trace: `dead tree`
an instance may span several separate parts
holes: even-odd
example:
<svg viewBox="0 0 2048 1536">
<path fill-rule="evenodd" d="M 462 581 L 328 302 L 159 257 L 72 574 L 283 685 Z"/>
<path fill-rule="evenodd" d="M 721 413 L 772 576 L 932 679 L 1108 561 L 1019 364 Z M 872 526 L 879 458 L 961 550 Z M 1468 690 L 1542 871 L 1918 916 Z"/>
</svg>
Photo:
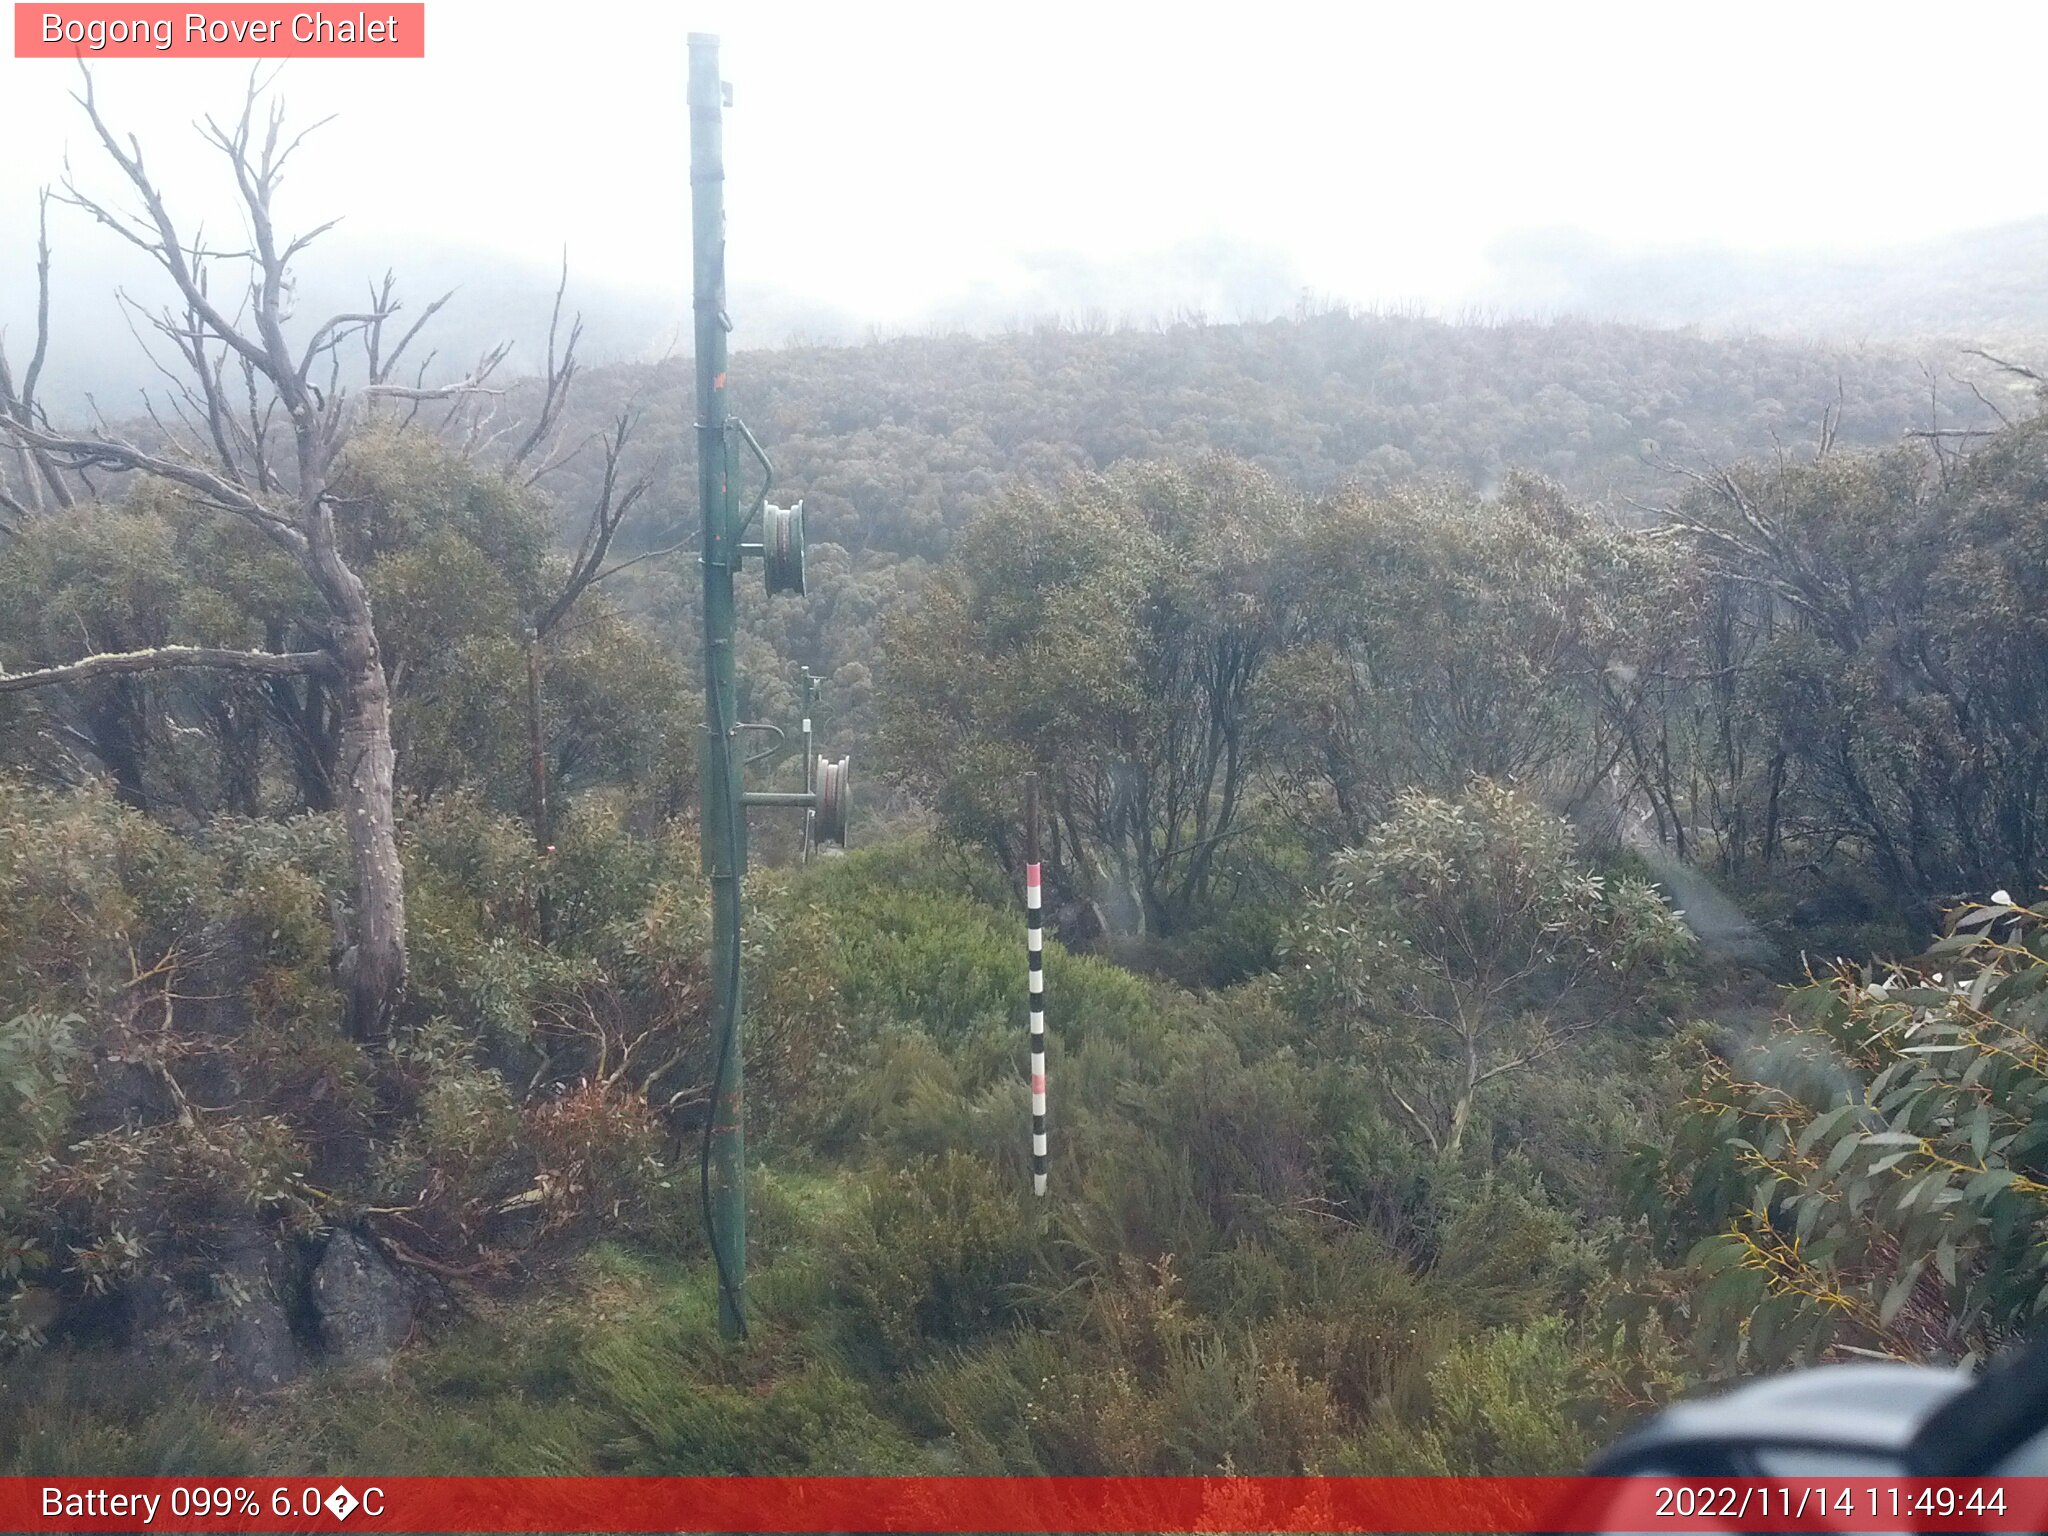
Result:
<svg viewBox="0 0 2048 1536">
<path fill-rule="evenodd" d="M 0 422 L 17 422 L 30 427 L 47 424 L 37 399 L 38 382 L 47 356 L 50 255 L 48 236 L 48 191 L 39 197 L 38 217 L 36 342 L 22 377 L 17 381 L 8 362 L 4 347 L 0 345 Z M 6 518 L 8 528 L 17 528 L 24 519 L 50 505 L 69 507 L 74 495 L 52 457 L 18 440 L 12 440 L 7 456 L 15 462 L 18 489 L 11 489 L 4 475 L 0 475 L 0 517 Z"/>
<path fill-rule="evenodd" d="M 621 477 L 625 451 L 639 419 L 630 403 L 608 430 L 563 449 L 559 443 L 572 383 L 579 370 L 576 350 L 583 331 L 580 314 L 572 321 L 566 339 L 558 346 L 568 274 L 566 252 L 549 325 L 545 376 L 534 418 L 505 463 L 506 473 L 519 473 L 538 454 L 540 461 L 523 482 L 529 489 L 576 458 L 595 441 L 605 458 L 600 483 L 574 557 L 559 589 L 525 615 L 522 637 L 527 667 L 526 714 L 532 805 L 531 828 L 536 851 L 544 857 L 552 851 L 552 824 L 543 714 L 543 645 L 590 589 L 634 564 L 677 552 L 681 544 L 650 551 L 607 565 L 612 544 L 631 510 L 651 488 L 652 478 L 644 473 L 626 484 Z M 550 927 L 546 883 L 540 891 L 540 921 L 544 940 Z"/>
<path fill-rule="evenodd" d="M 533 805 L 531 825 L 536 851 L 544 857 L 552 851 L 553 836 L 543 714 L 543 645 L 588 591 L 611 576 L 643 560 L 676 552 L 676 545 L 606 564 L 614 540 L 629 513 L 651 487 L 651 478 L 644 474 L 622 485 L 622 458 L 638 418 L 628 409 L 599 440 L 605 460 L 600 484 L 575 556 L 559 590 L 527 616 L 523 636 L 527 666 L 527 731 Z M 553 387 L 553 350 L 550 346 L 551 383 L 539 423 L 526 441 L 537 442 L 547 426 L 550 407 L 559 412 L 558 397 Z M 544 941 L 549 937 L 550 915 L 546 883 L 540 890 L 539 917 Z M 526 456 L 523 448 L 513 459 L 515 466 Z"/>
<path fill-rule="evenodd" d="M 47 239 L 40 249 L 44 289 L 33 358 L 19 385 L 0 363 L 0 439 L 22 472 L 0 509 L 18 519 L 72 495 L 66 480 L 99 471 L 150 476 L 182 491 L 189 509 L 239 518 L 292 558 L 318 596 L 310 649 L 266 651 L 179 647 L 87 656 L 64 665 L 0 677 L 0 693 L 46 688 L 100 676 L 211 668 L 273 678 L 308 675 L 332 688 L 339 722 L 334 801 L 346 824 L 354 881 L 353 919 L 336 950 L 351 1033 L 364 1040 L 383 1037 L 407 978 L 405 894 L 396 838 L 390 692 L 364 583 L 343 552 L 331 488 L 335 465 L 365 410 L 378 402 L 470 401 L 506 351 L 488 354 L 467 378 L 435 388 L 394 378 L 410 345 L 447 297 L 434 302 L 388 346 L 400 308 L 388 277 L 362 311 L 333 315 L 290 340 L 292 264 L 333 222 L 291 239 L 279 236 L 272 207 L 286 165 L 306 134 L 286 140 L 282 110 L 253 78 L 238 120 L 225 127 L 208 117 L 201 133 L 225 157 L 248 228 L 248 249 L 219 250 L 180 229 L 133 136 L 119 136 L 105 123 L 88 73 L 76 98 L 135 201 L 126 209 L 88 197 L 67 175 L 60 197 L 142 251 L 171 281 L 175 302 L 152 312 L 122 295 L 153 362 L 171 381 L 168 415 L 151 408 L 155 431 L 145 447 L 101 422 L 89 435 L 57 430 L 34 398 L 47 345 Z M 241 266 L 247 288 L 225 301 L 213 273 L 222 266 Z M 343 353 L 360 347 L 363 361 L 344 368 Z"/>
</svg>

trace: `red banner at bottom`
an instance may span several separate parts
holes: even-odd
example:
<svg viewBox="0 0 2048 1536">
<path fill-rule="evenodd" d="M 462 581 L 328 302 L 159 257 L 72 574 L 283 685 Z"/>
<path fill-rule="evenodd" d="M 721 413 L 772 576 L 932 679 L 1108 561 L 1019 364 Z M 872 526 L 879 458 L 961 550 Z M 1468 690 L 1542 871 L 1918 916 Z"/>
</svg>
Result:
<svg viewBox="0 0 2048 1536">
<path fill-rule="evenodd" d="M 0 1530 L 11 1532 L 995 1533 L 1000 1532 L 1687 1532 L 2040 1531 L 2048 1528 L 2048 1478 L 1956 1480 L 1863 1479 L 1179 1477 L 1163 1478 L 233 1478 L 0 1478 Z"/>
</svg>

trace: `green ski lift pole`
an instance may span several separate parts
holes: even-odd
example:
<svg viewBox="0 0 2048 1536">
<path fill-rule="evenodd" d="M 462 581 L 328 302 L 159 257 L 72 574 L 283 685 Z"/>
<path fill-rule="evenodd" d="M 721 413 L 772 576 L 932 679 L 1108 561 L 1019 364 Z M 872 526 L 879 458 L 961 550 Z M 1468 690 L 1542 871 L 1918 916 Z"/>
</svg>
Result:
<svg viewBox="0 0 2048 1536">
<path fill-rule="evenodd" d="M 781 739 L 780 727 L 739 719 L 735 646 L 735 577 L 747 556 L 761 560 L 767 596 L 805 594 L 806 542 L 803 502 L 782 508 L 767 501 L 774 479 L 771 463 L 750 430 L 729 409 L 722 139 L 722 114 L 731 94 L 720 79 L 717 36 L 692 33 L 689 38 L 688 104 L 690 117 L 696 397 L 703 595 L 705 720 L 700 758 L 702 865 L 711 886 L 715 1056 L 711 1113 L 705 1126 L 700 1193 L 718 1281 L 720 1332 L 728 1338 L 745 1337 L 746 1234 L 741 910 L 749 807 L 801 809 L 807 812 L 805 850 L 823 840 L 845 847 L 850 794 L 849 759 L 813 759 L 810 719 L 815 683 L 805 671 L 802 741 L 806 787 L 800 792 L 747 792 L 741 732 L 766 730 Z M 763 477 L 753 507 L 742 517 L 737 469 L 743 448 Z M 772 748 L 754 761 L 781 760 L 787 748 Z M 743 542 L 757 518 L 762 528 L 758 542 Z"/>
<path fill-rule="evenodd" d="M 729 458 L 722 124 L 725 90 L 719 74 L 718 38 L 707 34 L 689 35 L 688 103 L 690 116 L 696 414 L 703 592 L 705 729 L 700 757 L 702 854 L 713 903 L 712 970 L 715 997 L 716 1063 L 703 1190 L 718 1281 L 720 1333 L 729 1338 L 745 1336 L 745 1157 L 740 918 L 745 836 L 735 653 L 735 580 L 739 539 Z"/>
</svg>

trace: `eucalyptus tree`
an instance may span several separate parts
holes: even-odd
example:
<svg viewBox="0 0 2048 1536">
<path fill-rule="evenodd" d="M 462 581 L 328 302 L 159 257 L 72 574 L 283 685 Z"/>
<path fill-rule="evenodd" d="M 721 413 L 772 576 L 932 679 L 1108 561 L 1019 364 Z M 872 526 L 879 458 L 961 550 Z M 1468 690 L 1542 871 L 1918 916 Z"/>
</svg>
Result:
<svg viewBox="0 0 2048 1536">
<path fill-rule="evenodd" d="M 1307 902 L 1291 940 L 1289 990 L 1298 1009 L 1358 1039 L 1393 1105 L 1433 1155 L 1458 1157 L 1487 1086 L 1522 1073 L 1572 1043 L 1676 993 L 1692 940 L 1653 886 L 1634 878 L 1606 880 L 1578 858 L 1570 825 L 1505 785 L 1478 778 L 1455 800 L 1407 790 L 1361 844 L 1334 857 L 1329 885 Z"/>
<path fill-rule="evenodd" d="M 1586 804 L 1620 754 L 1615 730 L 1594 703 L 1612 648 L 1616 599 L 1632 552 L 1623 540 L 1547 482 L 1516 472 L 1492 500 L 1442 484 L 1382 492 L 1348 488 L 1315 504 L 1295 555 L 1298 622 L 1266 692 L 1260 725 L 1281 790 L 1277 797 L 1319 852 L 1361 840 L 1409 787 L 1454 796 L 1476 775 L 1533 788 L 1565 809 Z"/>
<path fill-rule="evenodd" d="M 414 414 L 431 401 L 471 410 L 507 349 L 496 348 L 456 382 L 428 386 L 423 364 L 408 381 L 397 372 L 445 295 L 400 331 L 394 281 L 372 285 L 366 307 L 305 324 L 292 314 L 293 264 L 334 222 L 288 237 L 274 218 L 277 192 L 305 133 L 287 137 L 284 110 L 252 80 L 238 116 L 225 123 L 207 117 L 200 132 L 225 162 L 248 239 L 245 249 L 222 250 L 179 222 L 137 139 L 116 133 L 100 111 L 88 73 L 77 99 L 126 188 L 125 205 L 87 195 L 68 174 L 58 197 L 140 251 L 169 282 L 170 300 L 155 311 L 122 297 L 153 362 L 172 382 L 147 431 L 124 433 L 102 421 L 84 432 L 54 425 L 35 393 L 49 345 L 47 239 L 42 243 L 37 336 L 24 374 L 0 373 L 0 433 L 15 451 L 1 505 L 15 521 L 92 492 L 95 473 L 146 477 L 174 493 L 171 503 L 193 517 L 227 516 L 248 527 L 297 570 L 313 603 L 293 649 L 164 644 L 102 651 L 0 678 L 0 694 L 101 680 L 207 669 L 257 679 L 315 679 L 331 691 L 336 727 L 336 805 L 347 827 L 355 898 L 337 963 L 353 1034 L 370 1039 L 384 1034 L 407 975 L 405 892 L 396 842 L 391 692 L 365 581 L 348 553 L 335 486 L 337 463 L 365 419 L 394 403 Z"/>
<path fill-rule="evenodd" d="M 2040 511 L 2048 501 L 2048 420 L 2037 418 L 1984 434 L 1959 458 L 1914 443 L 1874 456 L 1823 451 L 1812 463 L 1782 460 L 1697 472 L 1652 538 L 1672 555 L 1649 598 L 1665 618 L 1646 626 L 1626 682 L 1608 694 L 1628 748 L 1628 769 L 1684 852 L 1713 857 L 1728 875 L 1752 881 L 1775 868 L 1814 872 L 1846 862 L 1865 866 L 1915 925 L 1929 924 L 1945 898 L 2034 885 L 2048 868 L 2048 631 L 2040 616 L 2048 585 L 2048 544 Z"/>
<path fill-rule="evenodd" d="M 1015 789 L 1029 766 L 1043 774 L 1051 820 L 1049 871 L 1060 894 L 1093 907 L 1102 925 L 1120 933 L 1168 934 L 1196 920 L 1233 841 L 1243 833 L 1261 761 L 1253 729 L 1256 692 L 1287 631 L 1293 598 L 1288 563 L 1304 510 L 1301 498 L 1252 465 L 1215 455 L 1188 465 L 1142 463 L 1071 481 L 1059 491 L 1019 490 L 996 503 L 958 540 L 950 566 L 885 629 L 885 731 L 890 757 L 906 783 L 938 808 L 957 832 L 1004 845 L 1015 834 Z"/>
<path fill-rule="evenodd" d="M 2002 889 L 1951 914 L 1948 933 L 1921 958 L 1876 968 L 1842 964 L 1788 994 L 1766 1029 L 1686 1038 L 1669 1141 L 1640 1159 L 1638 1200 L 1654 1236 L 1686 1264 L 1681 1273 L 1697 1344 L 1709 1359 L 1769 1368 L 1857 1351 L 1939 1362 L 1986 1356 L 2034 1327 L 2048 1300 L 2048 1126 L 2038 1109 L 2048 1097 L 2048 1053 L 2042 1041 L 2048 986 L 2042 907 L 2014 904 Z"/>
</svg>

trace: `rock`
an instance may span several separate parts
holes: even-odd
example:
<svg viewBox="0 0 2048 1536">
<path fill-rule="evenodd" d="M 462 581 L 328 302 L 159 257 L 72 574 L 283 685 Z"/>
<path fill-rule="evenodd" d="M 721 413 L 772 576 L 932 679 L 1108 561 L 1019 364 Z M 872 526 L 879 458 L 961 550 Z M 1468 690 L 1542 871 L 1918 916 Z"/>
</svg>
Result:
<svg viewBox="0 0 2048 1536">
<path fill-rule="evenodd" d="M 411 1287 L 384 1259 L 374 1245 L 352 1230 L 335 1230 L 312 1274 L 311 1296 L 319 1337 L 329 1359 L 338 1364 L 388 1367 L 393 1354 L 411 1331 L 416 1301 Z"/>
<path fill-rule="evenodd" d="M 208 1331 L 212 1336 L 211 1354 L 216 1370 L 226 1385 L 262 1392 L 294 1380 L 308 1364 L 290 1320 L 297 1269 L 293 1254 L 263 1235 L 252 1235 L 249 1240 L 229 1252 L 216 1278 L 223 1299 Z"/>
</svg>

